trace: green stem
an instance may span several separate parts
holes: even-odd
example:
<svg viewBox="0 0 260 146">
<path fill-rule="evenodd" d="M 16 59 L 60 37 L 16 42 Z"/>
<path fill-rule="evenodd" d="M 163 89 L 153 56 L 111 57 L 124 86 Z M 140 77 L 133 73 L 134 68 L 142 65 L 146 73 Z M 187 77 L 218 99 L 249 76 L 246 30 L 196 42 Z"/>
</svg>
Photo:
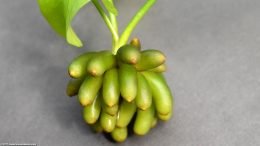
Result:
<svg viewBox="0 0 260 146">
<path fill-rule="evenodd" d="M 119 40 L 118 48 L 115 51 L 114 49 L 114 52 L 117 52 L 118 49 L 120 47 L 125 44 L 126 44 L 131 34 L 136 26 L 140 21 L 143 17 L 154 4 L 155 4 L 156 0 L 147 0 L 146 2 L 139 10 L 131 20 L 128 24 L 126 28 L 122 34 Z"/>
<path fill-rule="evenodd" d="M 118 34 L 118 24 L 117 20 L 116 15 L 112 14 L 114 13 L 109 12 L 111 23 L 117 34 Z M 113 54 L 115 54 L 117 53 L 113 51 L 116 50 L 118 46 L 118 43 L 119 37 L 116 38 L 113 38 L 112 45 L 112 50 Z"/>
<path fill-rule="evenodd" d="M 111 22 L 116 32 L 118 33 L 118 27 L 117 16 L 113 13 L 109 11 L 109 14 Z M 111 0 L 111 1 L 114 6 L 114 0 Z"/>
<path fill-rule="evenodd" d="M 118 35 L 117 28 L 114 27 L 109 18 L 104 11 L 102 7 L 99 3 L 98 0 L 92 0 L 92 2 L 98 11 L 105 22 L 111 33 L 113 38 L 113 42 L 116 42 L 118 42 L 119 37 Z M 112 49 L 113 51 L 116 46 L 115 47 L 114 43 L 113 44 L 113 49 Z"/>
</svg>

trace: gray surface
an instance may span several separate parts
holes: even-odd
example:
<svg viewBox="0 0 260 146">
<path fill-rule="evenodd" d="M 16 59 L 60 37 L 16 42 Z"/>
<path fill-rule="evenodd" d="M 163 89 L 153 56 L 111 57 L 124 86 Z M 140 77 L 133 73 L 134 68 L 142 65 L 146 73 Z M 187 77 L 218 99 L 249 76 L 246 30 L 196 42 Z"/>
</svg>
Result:
<svg viewBox="0 0 260 146">
<path fill-rule="evenodd" d="M 131 137 L 124 143 L 119 145 L 128 146 L 213 146 L 255 146 L 260 145 L 260 11 L 260 0 L 255 0 L 159 0 L 157 4 L 140 24 L 134 34 L 140 37 L 145 48 L 159 48 L 167 54 L 167 61 L 169 69 L 166 74 L 170 87 L 174 91 L 176 104 L 175 109 L 175 117 L 166 124 L 161 124 L 144 137 Z M 4 0 L 0 6 L 0 94 L 0 143 L 36 143 L 41 146 L 80 146 L 87 145 L 91 146 L 112 145 L 101 135 L 93 134 L 85 125 L 81 117 L 81 110 L 76 99 L 68 99 L 64 92 L 68 78 L 66 68 L 71 59 L 82 52 L 89 50 L 110 48 L 110 35 L 93 7 L 89 5 L 86 9 L 82 10 L 73 23 L 77 31 L 85 42 L 85 49 L 76 49 L 67 45 L 65 41 L 54 33 L 40 15 L 36 2 L 32 0 Z M 121 29 L 128 20 L 138 6 L 138 1 L 121 1 L 118 5 L 120 9 Z"/>
</svg>

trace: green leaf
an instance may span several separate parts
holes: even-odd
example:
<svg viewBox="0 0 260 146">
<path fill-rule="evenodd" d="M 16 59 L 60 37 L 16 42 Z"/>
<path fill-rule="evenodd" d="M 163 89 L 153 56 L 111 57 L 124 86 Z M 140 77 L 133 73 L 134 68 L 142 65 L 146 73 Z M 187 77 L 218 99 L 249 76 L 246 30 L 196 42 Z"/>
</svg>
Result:
<svg viewBox="0 0 260 146">
<path fill-rule="evenodd" d="M 82 7 L 90 2 L 90 0 L 38 0 L 38 3 L 41 11 L 43 15 L 48 22 L 55 31 L 61 35 L 66 38 L 67 42 L 72 45 L 79 47 L 82 47 L 83 45 L 81 41 L 76 34 L 71 26 L 71 22 L 74 17 L 77 13 Z"/>
<path fill-rule="evenodd" d="M 107 10 L 115 15 L 119 14 L 118 13 L 118 12 L 113 2 L 113 0 L 102 0 L 103 3 Z"/>
</svg>

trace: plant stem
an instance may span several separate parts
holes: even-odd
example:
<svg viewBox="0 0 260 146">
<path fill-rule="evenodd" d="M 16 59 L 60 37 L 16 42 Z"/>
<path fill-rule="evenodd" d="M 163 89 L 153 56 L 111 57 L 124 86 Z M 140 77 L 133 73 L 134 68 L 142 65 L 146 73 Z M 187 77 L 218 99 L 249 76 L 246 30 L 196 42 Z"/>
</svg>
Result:
<svg viewBox="0 0 260 146">
<path fill-rule="evenodd" d="M 118 33 L 118 27 L 117 16 L 113 13 L 109 11 L 110 19 L 111 22 L 116 32 Z M 111 1 L 113 4 L 114 6 L 114 0 L 111 0 Z"/>
<path fill-rule="evenodd" d="M 140 21 L 143 17 L 154 4 L 155 4 L 156 0 L 147 0 L 146 2 L 138 11 L 128 24 L 126 28 L 122 34 L 119 40 L 119 42 L 117 50 L 113 51 L 115 52 L 119 49 L 118 48 L 127 43 L 128 40 L 132 32 L 136 26 Z"/>
<path fill-rule="evenodd" d="M 102 7 L 99 3 L 98 0 L 92 0 L 92 2 L 98 11 L 105 22 L 110 31 L 112 35 L 113 41 L 113 46 L 112 50 L 114 50 L 114 47 L 115 49 L 117 43 L 114 44 L 114 42 L 118 42 L 119 37 L 118 35 L 117 28 L 114 27 L 114 24 L 112 24 L 109 18 L 104 11 Z"/>
<path fill-rule="evenodd" d="M 114 13 L 109 12 L 110 18 L 111 23 L 115 30 L 118 35 L 118 24 L 117 20 L 116 15 L 112 14 Z M 112 45 L 112 53 L 115 54 L 117 53 L 113 51 L 116 50 L 118 46 L 118 43 L 119 37 L 116 38 L 113 38 Z"/>
</svg>

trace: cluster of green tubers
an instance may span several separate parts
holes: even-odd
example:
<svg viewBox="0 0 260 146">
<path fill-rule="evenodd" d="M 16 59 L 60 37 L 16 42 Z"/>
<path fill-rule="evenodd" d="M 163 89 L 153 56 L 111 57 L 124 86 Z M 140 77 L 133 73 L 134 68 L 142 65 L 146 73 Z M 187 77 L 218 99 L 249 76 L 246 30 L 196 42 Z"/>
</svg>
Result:
<svg viewBox="0 0 260 146">
<path fill-rule="evenodd" d="M 150 129 L 156 126 L 158 119 L 165 121 L 169 120 L 172 115 L 173 103 L 174 103 L 172 94 L 162 74 L 166 70 L 165 61 L 165 55 L 160 51 L 151 49 L 141 51 L 140 41 L 135 37 L 130 43 L 123 46 L 119 49 L 116 55 L 112 55 L 111 51 L 89 52 L 83 54 L 75 58 L 70 65 L 68 70 L 70 75 L 73 79 L 70 80 L 67 87 L 67 92 L 68 96 L 73 96 L 78 95 L 79 102 L 83 107 L 83 119 L 97 132 L 103 132 L 110 133 L 111 137 L 117 142 L 121 142 L 125 141 L 128 135 L 129 122 L 133 122 L 133 130 L 136 135 L 144 135 L 148 133 Z"/>
</svg>

